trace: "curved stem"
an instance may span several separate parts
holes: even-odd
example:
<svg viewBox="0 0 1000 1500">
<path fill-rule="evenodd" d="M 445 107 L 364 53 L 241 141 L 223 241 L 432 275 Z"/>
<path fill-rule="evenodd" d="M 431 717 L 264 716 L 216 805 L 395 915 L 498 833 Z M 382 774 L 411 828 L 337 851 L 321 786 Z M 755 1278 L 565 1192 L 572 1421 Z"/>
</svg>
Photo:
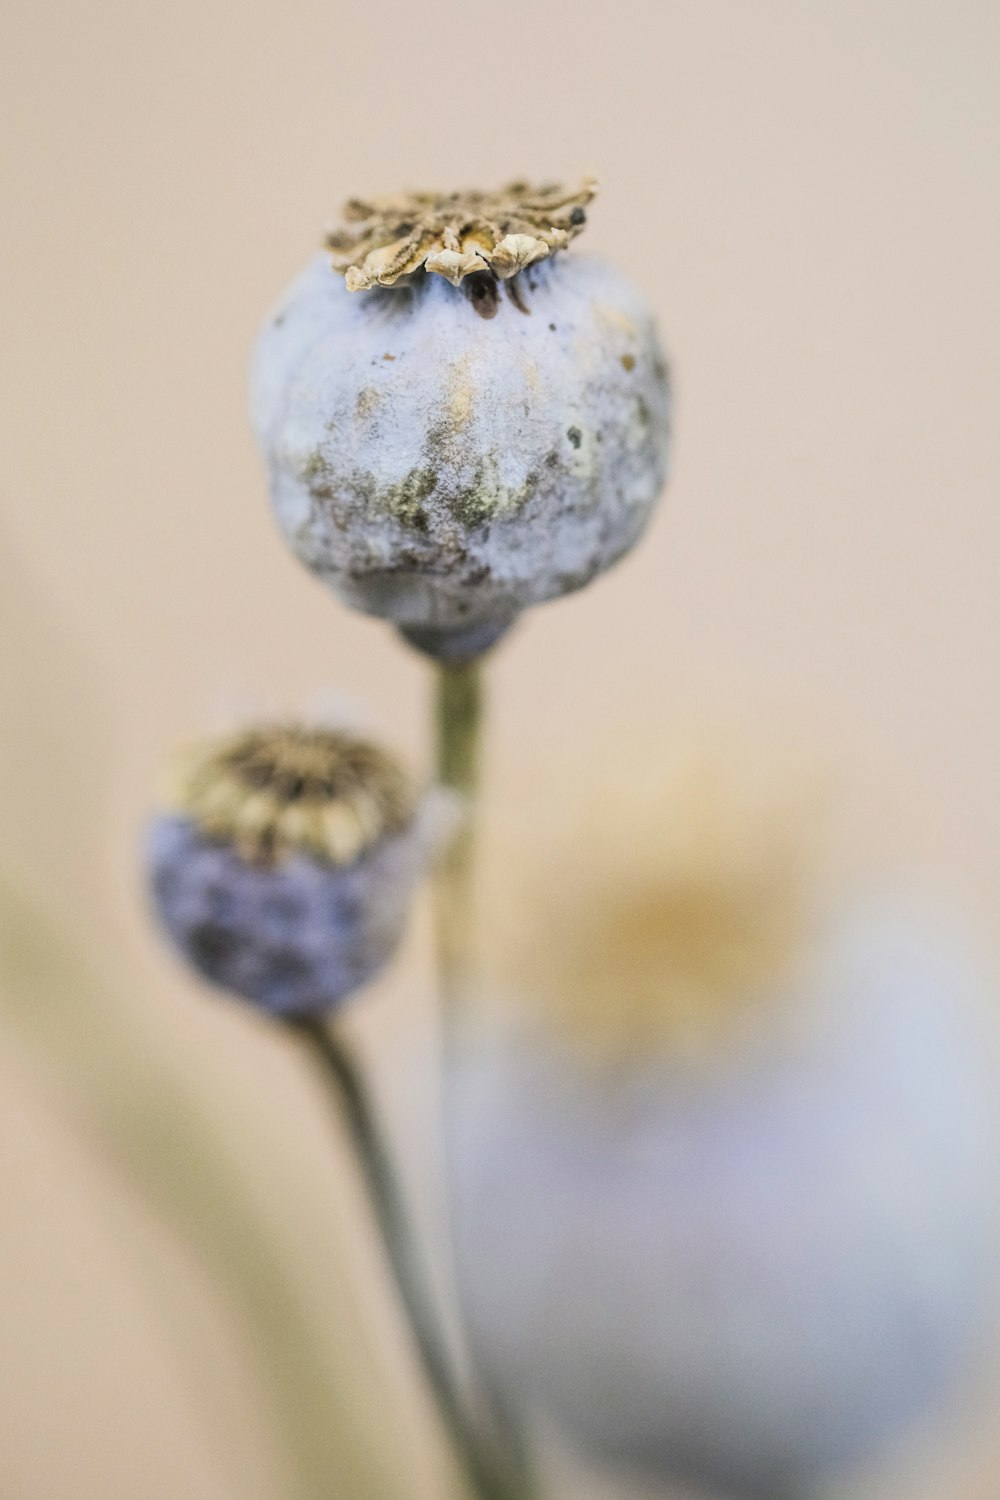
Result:
<svg viewBox="0 0 1000 1500">
<path fill-rule="evenodd" d="M 287 1024 L 309 1044 L 333 1093 L 336 1103 L 348 1127 L 389 1264 L 436 1406 L 458 1459 L 477 1494 L 484 1500 L 511 1500 L 511 1492 L 493 1459 L 483 1446 L 454 1379 L 435 1302 L 417 1252 L 403 1196 L 361 1072 L 340 1040 L 317 1018 L 296 1018 Z"/>
</svg>

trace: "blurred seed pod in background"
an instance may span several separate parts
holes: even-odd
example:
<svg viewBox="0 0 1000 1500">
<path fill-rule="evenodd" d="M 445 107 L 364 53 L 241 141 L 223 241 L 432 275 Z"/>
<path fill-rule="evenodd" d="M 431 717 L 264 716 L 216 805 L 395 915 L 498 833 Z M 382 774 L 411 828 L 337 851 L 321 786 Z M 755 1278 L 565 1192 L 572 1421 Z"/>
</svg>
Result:
<svg viewBox="0 0 1000 1500">
<path fill-rule="evenodd" d="M 253 367 L 253 412 L 279 524 L 294 553 L 354 607 L 390 620 L 419 648 L 444 661 L 475 657 L 497 639 L 525 608 L 579 588 L 629 550 L 643 531 L 665 481 L 668 438 L 668 375 L 650 311 L 638 292 L 616 268 L 563 249 L 583 228 L 593 183 L 573 191 L 516 184 L 496 194 L 410 195 L 347 205 L 348 225 L 295 281 L 260 334 Z"/>
<path fill-rule="evenodd" d="M 391 958 L 401 937 L 413 891 L 446 834 L 451 817 L 441 793 L 418 796 L 401 766 L 379 747 L 337 731 L 280 725 L 249 729 L 195 748 L 176 762 L 163 811 L 153 820 L 146 847 L 153 902 L 163 929 L 192 966 L 207 980 L 273 1013 L 292 1016 L 324 1012 L 373 979 Z"/>
<path fill-rule="evenodd" d="M 657 1479 L 754 1500 L 804 1494 L 871 1456 L 937 1408 L 971 1355 L 991 1304 L 996 1174 L 991 1164 L 992 1115 L 982 1002 L 989 987 L 970 939 L 951 927 L 940 906 L 900 880 L 877 890 L 835 881 L 821 862 L 815 822 L 776 784 L 757 800 L 718 762 L 649 794 L 640 779 L 589 811 L 588 836 L 544 897 L 533 886 L 520 944 L 506 937 L 508 996 L 471 1022 L 457 1052 L 450 1122 L 462 1294 L 477 1353 L 492 1380 L 529 1414 L 543 1413 L 582 1454 Z"/>
</svg>

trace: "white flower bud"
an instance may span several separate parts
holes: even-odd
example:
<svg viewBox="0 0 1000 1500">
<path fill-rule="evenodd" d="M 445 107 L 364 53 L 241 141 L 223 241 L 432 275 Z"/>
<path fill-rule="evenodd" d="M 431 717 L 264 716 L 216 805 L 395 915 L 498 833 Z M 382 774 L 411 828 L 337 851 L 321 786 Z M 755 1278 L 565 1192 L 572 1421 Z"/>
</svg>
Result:
<svg viewBox="0 0 1000 1500">
<path fill-rule="evenodd" d="M 582 227 L 590 186 L 580 194 L 529 198 L 521 186 L 513 198 L 415 199 L 354 206 L 352 217 L 372 216 L 377 227 L 331 238 L 338 270 L 320 256 L 296 280 L 260 335 L 254 362 L 253 411 L 279 525 L 294 552 L 353 607 L 390 619 L 435 655 L 473 654 L 503 632 L 524 608 L 579 588 L 629 550 L 642 533 L 664 482 L 668 431 L 668 375 L 649 309 L 627 279 L 611 266 L 573 254 L 554 254 Z"/>
</svg>

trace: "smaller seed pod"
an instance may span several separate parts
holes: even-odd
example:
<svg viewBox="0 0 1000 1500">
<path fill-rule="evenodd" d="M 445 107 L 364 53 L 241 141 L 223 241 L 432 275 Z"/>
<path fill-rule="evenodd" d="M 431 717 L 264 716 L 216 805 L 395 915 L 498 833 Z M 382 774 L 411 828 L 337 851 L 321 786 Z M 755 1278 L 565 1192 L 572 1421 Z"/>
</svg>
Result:
<svg viewBox="0 0 1000 1500">
<path fill-rule="evenodd" d="M 327 1011 L 372 979 L 388 962 L 400 941 L 412 890 L 433 855 L 440 828 L 440 809 L 433 794 L 420 800 L 397 761 L 374 745 L 331 730 L 285 726 L 248 729 L 224 740 L 197 747 L 179 761 L 170 782 L 166 810 L 153 820 L 146 853 L 153 900 L 161 925 L 188 962 L 206 979 L 274 1014 L 298 1017 Z"/>
<path fill-rule="evenodd" d="M 665 481 L 669 402 L 667 367 L 648 304 L 624 274 L 601 260 L 564 251 L 583 228 L 595 183 L 573 190 L 516 183 L 497 193 L 410 194 L 346 205 L 346 225 L 294 282 L 260 334 L 253 367 L 253 414 L 279 526 L 294 553 L 352 607 L 393 621 L 412 645 L 441 660 L 471 659 L 492 645 L 526 608 L 579 589 L 629 551 L 644 531 Z"/>
</svg>

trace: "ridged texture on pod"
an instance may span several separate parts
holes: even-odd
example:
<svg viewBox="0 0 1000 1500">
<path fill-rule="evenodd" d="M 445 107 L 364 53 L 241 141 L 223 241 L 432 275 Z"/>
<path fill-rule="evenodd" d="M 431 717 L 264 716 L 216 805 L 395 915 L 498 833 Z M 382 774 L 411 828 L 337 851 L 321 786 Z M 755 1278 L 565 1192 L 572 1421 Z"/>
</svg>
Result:
<svg viewBox="0 0 1000 1500">
<path fill-rule="evenodd" d="M 298 278 L 261 333 L 254 360 L 253 411 L 279 525 L 294 553 L 351 605 L 416 632 L 498 635 L 524 608 L 578 589 L 628 551 L 645 528 L 665 478 L 668 434 L 668 371 L 648 308 L 624 275 L 599 261 L 567 252 L 531 265 L 510 280 L 473 275 L 456 288 L 441 276 L 421 274 L 406 285 L 353 294 L 321 255 Z"/>
</svg>

